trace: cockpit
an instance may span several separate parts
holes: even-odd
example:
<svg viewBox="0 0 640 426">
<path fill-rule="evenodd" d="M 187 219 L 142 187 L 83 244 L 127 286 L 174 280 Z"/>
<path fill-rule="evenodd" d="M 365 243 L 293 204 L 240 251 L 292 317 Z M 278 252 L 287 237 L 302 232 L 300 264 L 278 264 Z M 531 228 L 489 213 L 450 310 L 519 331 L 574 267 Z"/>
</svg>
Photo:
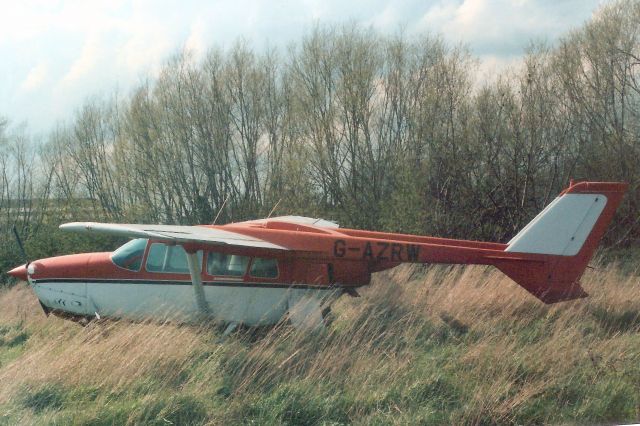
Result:
<svg viewBox="0 0 640 426">
<path fill-rule="evenodd" d="M 145 265 L 145 269 L 149 272 L 168 273 L 185 274 L 189 273 L 189 269 L 186 252 L 182 246 L 178 245 L 168 245 L 161 243 L 151 243 L 147 256 Z M 202 261 L 203 251 L 201 250 L 196 253 L 201 267 Z"/>
<path fill-rule="evenodd" d="M 132 240 L 122 246 L 113 252 L 111 259 L 116 266 L 131 271 L 137 272 L 142 269 L 143 261 L 146 272 L 157 273 L 189 274 L 189 270 L 186 253 L 182 245 L 169 245 L 140 238 Z M 205 274 L 214 278 L 219 277 L 276 279 L 279 275 L 278 262 L 275 258 L 252 257 L 215 251 L 205 251 L 199 250 L 197 254 L 202 270 L 203 261 L 206 266 Z"/>
</svg>

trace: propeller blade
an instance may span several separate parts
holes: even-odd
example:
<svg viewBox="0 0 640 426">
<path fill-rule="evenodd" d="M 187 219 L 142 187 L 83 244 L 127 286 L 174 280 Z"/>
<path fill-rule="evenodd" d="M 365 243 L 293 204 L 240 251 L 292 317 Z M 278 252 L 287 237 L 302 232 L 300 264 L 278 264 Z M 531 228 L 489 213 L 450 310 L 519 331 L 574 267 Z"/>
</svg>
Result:
<svg viewBox="0 0 640 426">
<path fill-rule="evenodd" d="M 16 241 L 19 247 L 24 259 L 26 264 L 30 263 L 27 255 L 20 237 L 16 227 L 14 223 L 13 228 L 13 232 L 16 239 Z"/>
</svg>

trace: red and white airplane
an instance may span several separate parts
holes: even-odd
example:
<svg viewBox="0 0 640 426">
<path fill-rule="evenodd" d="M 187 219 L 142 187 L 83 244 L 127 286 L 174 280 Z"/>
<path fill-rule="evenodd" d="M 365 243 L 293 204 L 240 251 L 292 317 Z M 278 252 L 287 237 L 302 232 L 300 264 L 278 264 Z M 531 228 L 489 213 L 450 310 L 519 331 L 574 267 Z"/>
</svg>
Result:
<svg viewBox="0 0 640 426">
<path fill-rule="evenodd" d="M 170 314 L 190 318 L 210 317 L 230 323 L 229 331 L 238 324 L 261 325 L 275 324 L 287 315 L 295 326 L 321 327 L 327 307 L 343 293 L 357 295 L 356 288 L 369 284 L 372 273 L 392 268 L 402 263 L 482 264 L 495 266 L 542 302 L 551 303 L 588 296 L 579 284 L 579 280 L 622 199 L 627 187 L 626 183 L 574 182 L 506 244 L 429 237 L 339 228 L 337 224 L 325 220 L 294 216 L 278 217 L 224 225 L 181 226 L 157 225 L 88 223 L 70 223 L 61 225 L 62 229 L 78 232 L 113 234 L 135 238 L 113 252 L 78 254 L 41 259 L 13 269 L 9 274 L 29 282 L 46 313 L 52 312 L 75 317 L 122 317 L 137 318 Z"/>
</svg>

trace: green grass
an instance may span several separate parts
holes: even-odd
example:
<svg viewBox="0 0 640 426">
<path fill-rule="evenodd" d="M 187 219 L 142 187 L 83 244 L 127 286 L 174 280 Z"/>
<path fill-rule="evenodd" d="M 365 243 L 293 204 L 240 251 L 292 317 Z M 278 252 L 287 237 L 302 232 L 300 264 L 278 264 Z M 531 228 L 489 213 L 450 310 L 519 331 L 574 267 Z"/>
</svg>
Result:
<svg viewBox="0 0 640 426">
<path fill-rule="evenodd" d="M 21 322 L 13 325 L 4 325 L 0 324 L 0 368 L 4 365 L 12 361 L 17 358 L 22 354 L 25 344 L 30 336 Z"/>
<path fill-rule="evenodd" d="M 592 298 L 549 306 L 542 305 L 496 272 L 480 268 L 403 268 L 381 277 L 357 299 L 343 298 L 335 305 L 335 320 L 328 330 L 306 334 L 284 324 L 272 328 L 244 329 L 221 341 L 221 327 L 103 321 L 85 328 L 56 318 L 45 318 L 29 288 L 21 284 L 0 294 L 0 424 L 70 424 L 93 425 L 130 424 L 290 424 L 593 424 L 640 421 L 640 279 L 610 266 L 603 270 L 590 271 L 583 281 Z"/>
</svg>

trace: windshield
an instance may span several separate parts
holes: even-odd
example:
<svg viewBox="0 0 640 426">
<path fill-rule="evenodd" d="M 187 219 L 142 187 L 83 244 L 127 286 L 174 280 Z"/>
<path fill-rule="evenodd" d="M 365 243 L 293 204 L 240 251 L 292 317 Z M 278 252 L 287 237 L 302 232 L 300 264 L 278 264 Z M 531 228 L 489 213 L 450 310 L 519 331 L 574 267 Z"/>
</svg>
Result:
<svg viewBox="0 0 640 426">
<path fill-rule="evenodd" d="M 134 239 L 125 244 L 112 253 L 111 260 L 119 267 L 133 271 L 139 271 L 148 239 Z"/>
</svg>

